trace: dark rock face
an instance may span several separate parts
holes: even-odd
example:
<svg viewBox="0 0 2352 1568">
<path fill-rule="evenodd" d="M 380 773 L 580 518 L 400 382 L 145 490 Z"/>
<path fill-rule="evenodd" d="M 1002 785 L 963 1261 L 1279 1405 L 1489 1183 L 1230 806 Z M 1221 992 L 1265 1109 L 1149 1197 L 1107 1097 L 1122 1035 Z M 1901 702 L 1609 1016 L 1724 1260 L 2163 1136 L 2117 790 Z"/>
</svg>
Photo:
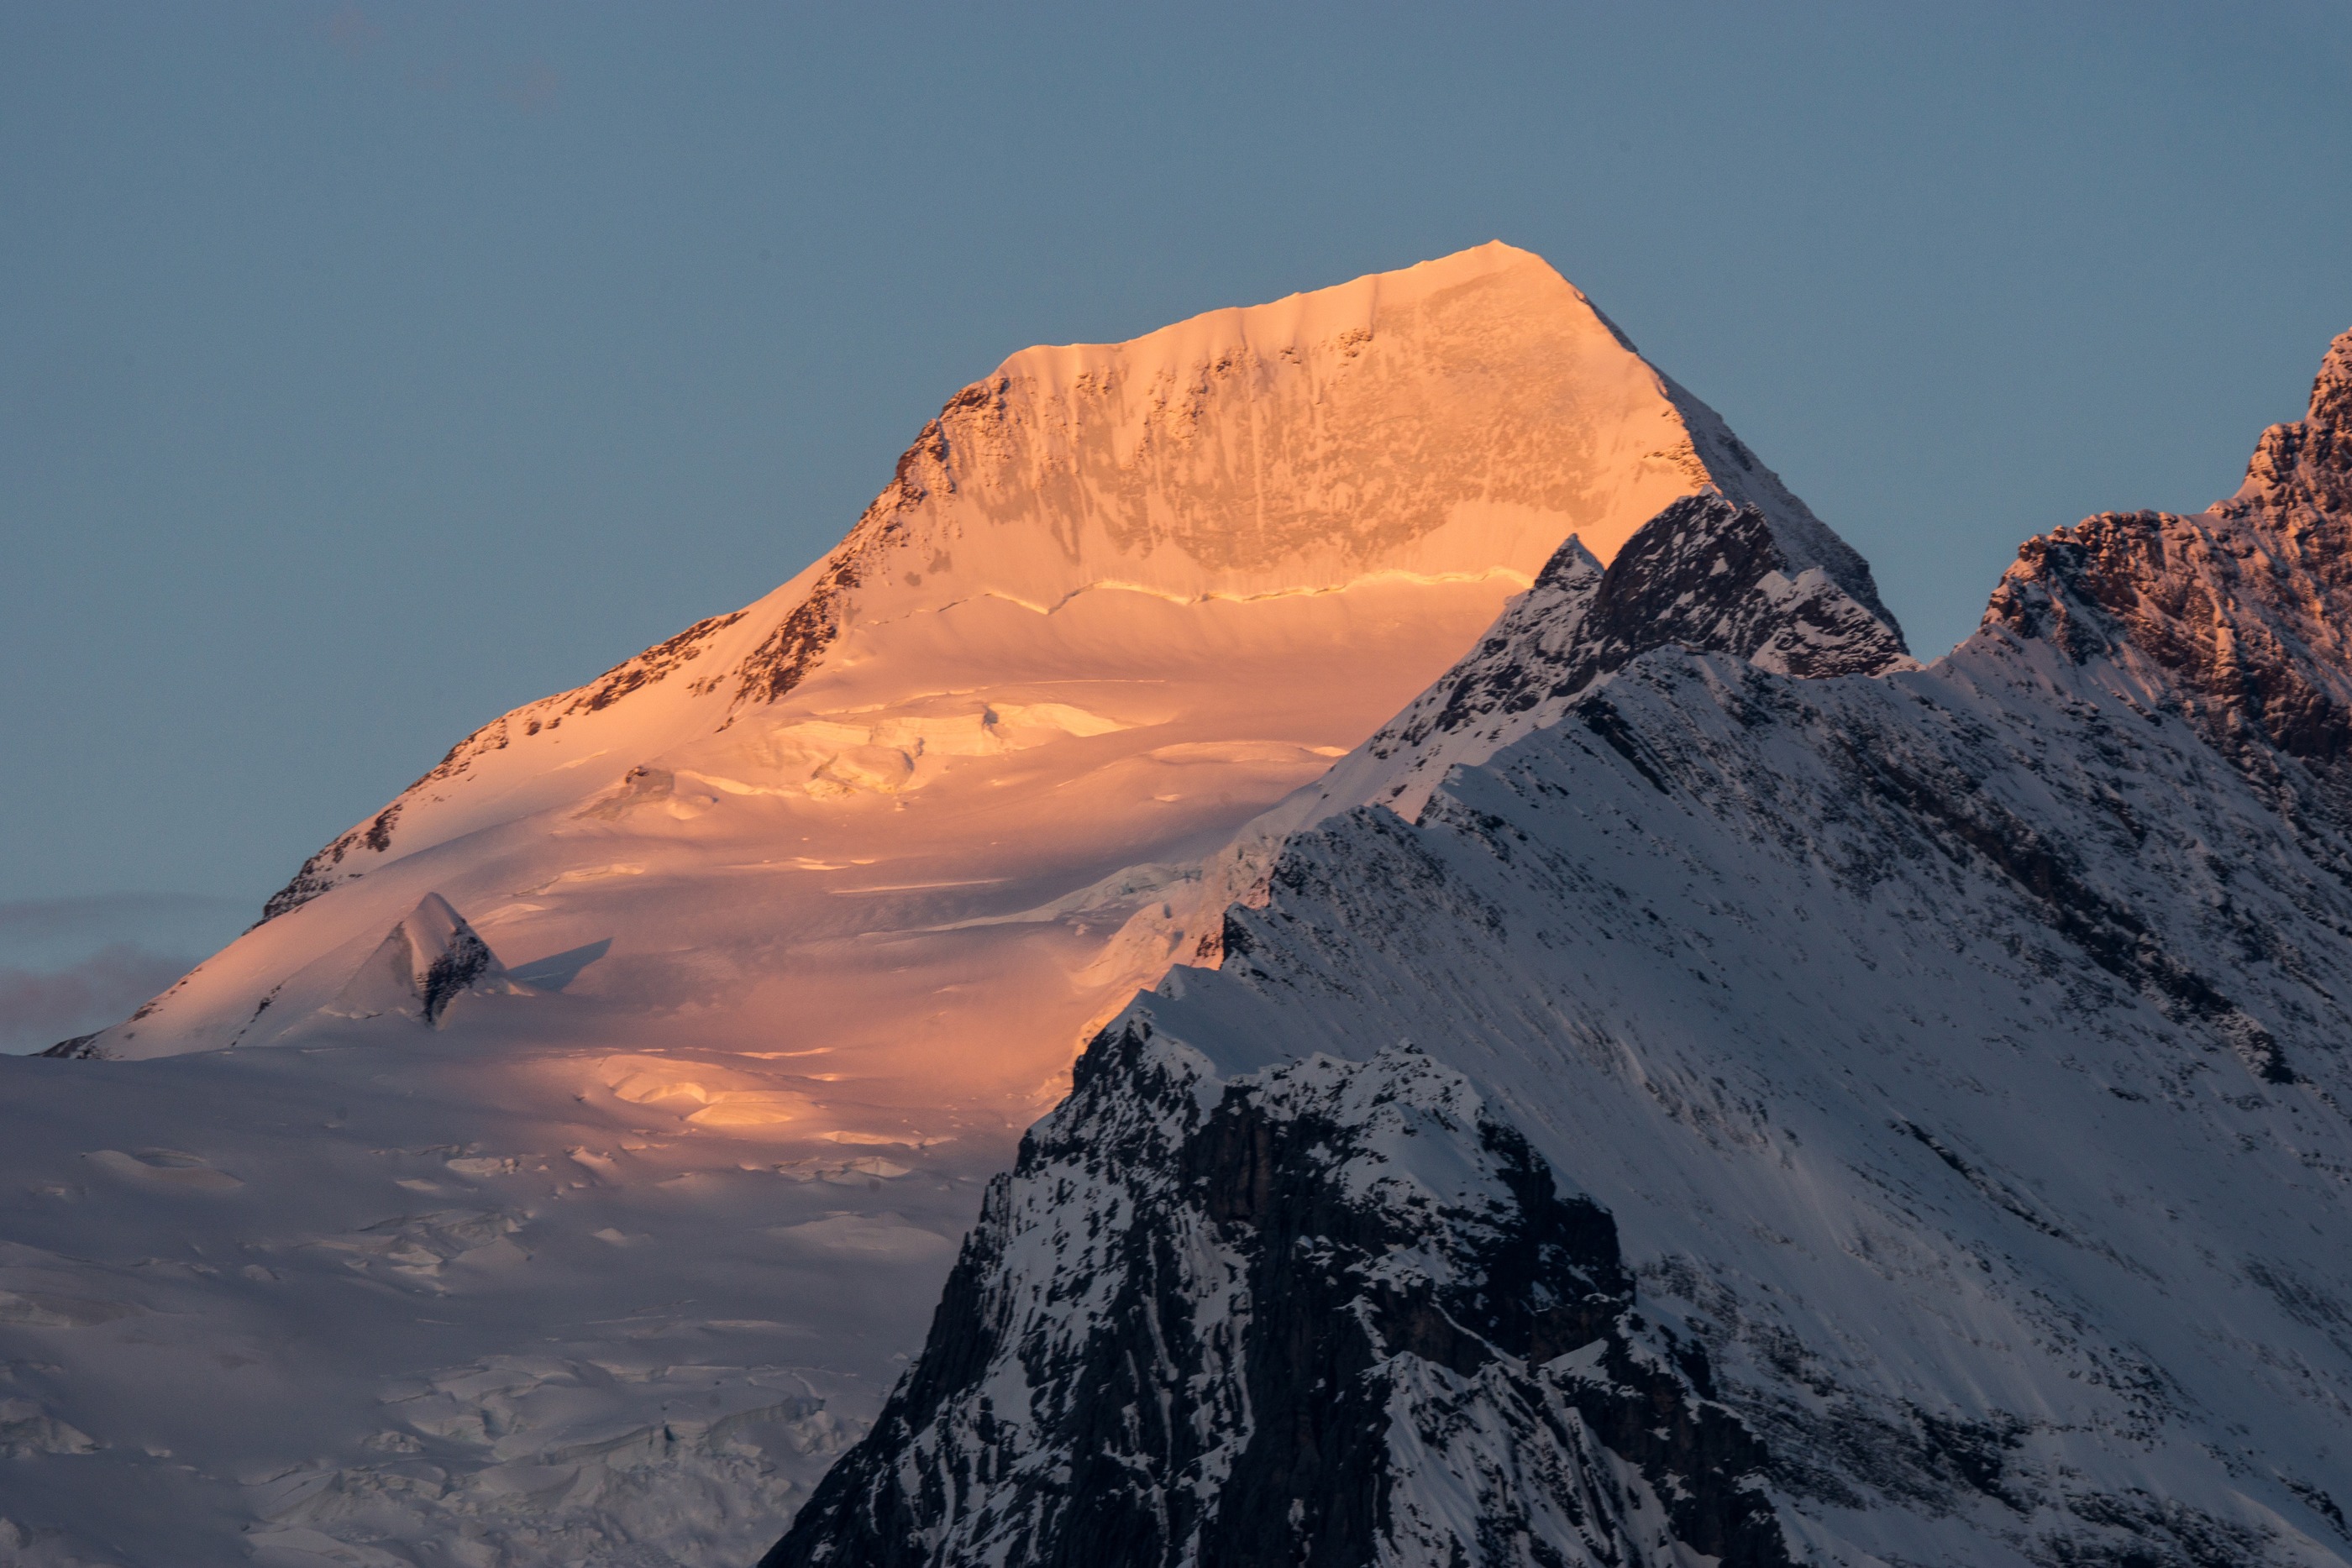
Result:
<svg viewBox="0 0 2352 1568">
<path fill-rule="evenodd" d="M 445 949 L 434 957 L 422 978 L 418 990 L 425 1022 L 436 1025 L 448 1004 L 492 969 L 495 960 L 489 947 L 469 925 L 459 921 Z"/>
<path fill-rule="evenodd" d="M 1908 665 L 1903 641 L 1890 621 L 1853 597 L 1822 570 L 1794 572 L 1760 511 L 1703 493 L 1675 501 L 1630 538 L 1605 570 L 1572 538 L 1551 559 L 1524 599 L 1507 612 L 1475 651 L 1370 744 L 1375 754 L 1396 754 L 1495 717 L 1509 717 L 1569 698 L 1652 650 L 1676 645 L 1736 654 L 1778 673 L 1810 678 L 1882 672 Z"/>
<path fill-rule="evenodd" d="M 946 424 L 961 413 L 986 405 L 1003 390 L 992 383 L 980 383 L 958 392 L 899 458 L 893 478 L 832 556 L 809 594 L 740 665 L 736 705 L 773 703 L 803 682 L 841 633 L 848 595 L 866 580 L 879 561 L 907 537 L 908 517 L 935 487 L 953 487 L 945 467 L 950 450 Z"/>
<path fill-rule="evenodd" d="M 1558 1196 L 1549 1169 L 1517 1133 L 1487 1116 L 1462 1077 L 1403 1050 L 1359 1064 L 1323 1059 L 1219 1082 L 1197 1057 L 1133 1022 L 1089 1049 L 1070 1101 L 1032 1132 L 1014 1173 L 1000 1179 L 953 1277 L 924 1354 L 867 1439 L 830 1473 L 765 1567 L 823 1563 L 1295 1564 L 1343 1568 L 1385 1561 L 1516 1564 L 1675 1562 L 1673 1545 L 1752 1568 L 1790 1561 L 1760 1483 L 1763 1447 L 1705 1392 L 1705 1354 L 1664 1339 L 1640 1318 L 1610 1217 L 1588 1200 Z"/>
<path fill-rule="evenodd" d="M 1898 623 L 1880 600 L 1869 563 L 1853 548 L 1826 526 L 1727 426 L 1721 416 L 1669 377 L 1662 377 L 1668 397 L 1685 419 L 1700 468 L 1716 488 L 1738 505 L 1759 508 L 1775 521 L 1775 537 L 1783 553 L 1799 567 L 1819 567 L 1864 611 L 1901 639 Z"/>
<path fill-rule="evenodd" d="M 1904 663 L 1905 647 L 1894 626 L 1846 593 L 1827 573 L 1796 574 L 1758 510 L 1702 494 L 1675 502 L 1627 541 L 1599 582 L 1585 634 L 1591 676 L 1610 673 L 1653 648 L 1679 645 L 1735 654 L 1770 671 L 1807 678 L 1879 672 Z"/>
<path fill-rule="evenodd" d="M 96 1059 L 99 1055 L 92 1043 L 99 1036 L 94 1032 L 63 1040 L 37 1053 L 46 1058 L 74 1060 Z"/>
<path fill-rule="evenodd" d="M 371 821 L 343 833 L 310 857 L 289 883 L 268 899 L 257 925 L 265 923 L 306 904 L 342 881 L 362 873 L 345 866 L 346 859 L 363 852 L 380 856 L 389 850 L 402 808 L 397 800 Z"/>
</svg>

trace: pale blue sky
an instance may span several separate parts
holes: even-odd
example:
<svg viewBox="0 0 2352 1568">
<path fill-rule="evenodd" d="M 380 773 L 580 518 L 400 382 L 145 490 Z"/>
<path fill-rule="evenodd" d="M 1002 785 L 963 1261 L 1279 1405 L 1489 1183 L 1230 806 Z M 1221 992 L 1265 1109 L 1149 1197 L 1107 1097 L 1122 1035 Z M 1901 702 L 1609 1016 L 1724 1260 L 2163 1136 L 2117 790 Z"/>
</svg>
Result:
<svg viewBox="0 0 2352 1568">
<path fill-rule="evenodd" d="M 2020 538 L 2105 507 L 2195 507 L 2233 487 L 2260 426 L 2296 413 L 2323 347 L 2352 313 L 2352 5 L 1166 6 L 52 5 L 0 7 L 0 902 L 166 890 L 256 904 L 322 841 L 383 803 L 475 725 L 771 589 L 839 537 L 945 395 L 1027 342 L 1120 339 L 1202 309 L 1328 284 L 1501 236 L 1551 258 L 1866 553 L 1923 654 L 1963 636 Z"/>
</svg>

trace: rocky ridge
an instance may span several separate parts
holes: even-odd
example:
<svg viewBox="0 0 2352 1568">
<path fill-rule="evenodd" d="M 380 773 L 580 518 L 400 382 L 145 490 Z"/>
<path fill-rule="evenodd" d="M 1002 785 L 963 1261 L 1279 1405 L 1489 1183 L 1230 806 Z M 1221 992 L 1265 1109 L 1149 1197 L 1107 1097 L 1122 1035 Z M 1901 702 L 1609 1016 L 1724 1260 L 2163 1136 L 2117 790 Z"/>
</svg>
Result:
<svg viewBox="0 0 2352 1568">
<path fill-rule="evenodd" d="M 2346 606 L 2352 603 L 2352 331 L 2332 344 L 2315 385 L 2306 419 L 2264 432 L 2239 494 L 2201 514 L 2105 513 L 2028 543 L 1993 596 L 1986 622 L 2050 643 L 2077 662 L 2105 660 L 2124 670 L 2268 787 L 2284 810 L 2321 800 L 2340 818 L 2352 799 L 2344 764 L 2352 743 L 2352 647 L 2342 629 Z"/>
<path fill-rule="evenodd" d="M 1895 622 L 1818 566 L 1796 569 L 1782 543 L 1787 534 L 1757 507 L 1711 487 L 1671 504 L 1627 540 L 1606 568 L 1575 538 L 1564 542 L 1525 593 L 1514 599 L 1469 653 L 1323 778 L 1254 821 L 1158 906 L 1139 911 L 1112 947 L 1147 986 L 1171 952 L 1213 963 L 1220 954 L 1224 908 L 1263 904 L 1274 859 L 1287 835 L 1357 805 L 1378 803 L 1412 818 L 1452 767 L 1482 761 L 1508 741 L 1556 722 L 1591 685 L 1651 650 L 1677 645 L 1733 653 L 1769 671 L 1811 677 L 1914 668 Z"/>
<path fill-rule="evenodd" d="M 1381 802 L 1412 816 L 1449 767 L 1482 760 L 1508 740 L 1555 722 L 1584 690 L 1651 650 L 1676 646 L 1731 653 L 1770 672 L 1805 678 L 1879 674 L 1914 666 L 1893 619 L 1851 594 L 1822 568 L 1794 569 L 1761 512 L 1710 491 L 1673 503 L 1634 535 L 1605 570 L 1572 538 L 1462 662 L 1335 770 L 1318 793 L 1325 802 Z"/>
</svg>

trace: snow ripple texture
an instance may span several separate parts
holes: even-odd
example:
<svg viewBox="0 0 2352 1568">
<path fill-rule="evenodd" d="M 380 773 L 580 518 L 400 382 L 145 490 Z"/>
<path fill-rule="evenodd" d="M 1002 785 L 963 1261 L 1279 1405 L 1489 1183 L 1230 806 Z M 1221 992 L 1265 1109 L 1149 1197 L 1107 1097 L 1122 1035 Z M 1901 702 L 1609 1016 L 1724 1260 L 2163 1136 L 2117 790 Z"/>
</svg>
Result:
<svg viewBox="0 0 2352 1568">
<path fill-rule="evenodd" d="M 1605 601 L 1640 599 L 1655 562 L 1742 550 L 1736 509 L 1671 507 L 1604 572 L 1568 557 L 1417 709 L 1341 767 L 1274 856 L 1261 904 L 1228 913 L 1219 970 L 1179 969 L 1095 1040 L 1071 1101 L 1035 1129 L 967 1245 L 921 1360 L 766 1563 L 1749 1563 L 2182 1565 L 2352 1563 L 2352 1267 L 2341 1244 L 2352 1162 L 2352 831 L 2346 827 L 2347 530 L 2352 528 L 2352 333 L 2329 352 L 2306 421 L 2266 434 L 2242 491 L 2205 514 L 2100 517 L 2026 545 L 1974 638 L 1926 669 L 1875 653 L 1853 674 L 1742 655 L 1824 642 L 1800 613 L 1765 635 L 1733 612 L 1763 579 L 1711 570 L 1682 597 L 1682 643 L 1605 659 Z"/>
</svg>

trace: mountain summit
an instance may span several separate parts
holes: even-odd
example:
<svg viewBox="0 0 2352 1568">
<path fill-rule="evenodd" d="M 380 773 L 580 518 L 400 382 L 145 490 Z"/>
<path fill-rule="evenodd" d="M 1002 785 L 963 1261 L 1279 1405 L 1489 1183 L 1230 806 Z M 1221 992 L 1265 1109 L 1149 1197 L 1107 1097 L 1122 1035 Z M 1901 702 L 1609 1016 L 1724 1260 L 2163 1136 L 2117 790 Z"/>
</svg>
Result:
<svg viewBox="0 0 2352 1568">
<path fill-rule="evenodd" d="M 2345 821 L 2352 815 L 2352 643 L 2344 630 L 2352 596 L 2352 331 L 2334 340 L 2315 382 L 2306 419 L 2264 431 L 2238 494 L 2193 517 L 2157 512 L 2105 513 L 2028 544 L 1995 594 L 1986 622 L 2049 643 L 2076 659 L 2111 661 L 2179 707 L 2212 742 L 2279 789 L 2282 805 L 2325 803 Z M 2293 783 L 2274 765 L 2283 758 L 2297 764 Z"/>
<path fill-rule="evenodd" d="M 1018 978 L 950 1069 L 970 1092 L 1013 1095 L 1016 1113 L 1153 966 L 1100 968 L 1082 933 L 1150 903 L 1141 866 L 1182 866 L 1357 744 L 1454 659 L 1570 538 L 1602 562 L 1664 506 L 1701 492 L 1746 507 L 1782 568 L 1821 574 L 1900 647 L 1865 566 L 1703 406 L 1642 361 L 1582 295 L 1535 256 L 1497 244 L 1253 308 L 1215 311 L 1124 344 L 1028 349 L 951 398 L 840 547 L 765 600 L 693 627 L 579 688 L 509 713 L 466 738 L 415 786 L 315 854 L 269 904 L 264 924 L 126 1022 L 78 1049 L 123 1059 L 302 1039 L 383 931 L 425 897 L 443 897 L 507 954 L 612 945 L 571 990 L 643 1036 L 682 1005 L 698 1010 L 697 1040 L 847 1049 L 844 1030 L 901 1048 L 929 1015 L 901 1016 L 910 965 L 930 977 L 915 995 Z M 887 966 L 844 949 L 884 930 L 898 933 Z"/>
<path fill-rule="evenodd" d="M 60 1053 L 111 1060 L 1 1061 L 0 1149 L 22 1202 L 0 1218 L 0 1435 L 16 1458 L 0 1539 L 53 1561 L 745 1563 L 882 1408 L 982 1201 L 1096 1028 L 1224 930 L 1227 846 L 1378 731 L 1478 643 L 1501 613 L 1613 571 L 1612 668 L 1651 637 L 1632 557 L 1696 576 L 1673 638 L 1731 624 L 1764 667 L 1903 657 L 1864 567 L 1702 405 L 1640 359 L 1583 297 L 1537 257 L 1499 245 L 1107 345 L 1029 349 L 950 400 L 838 549 L 756 604 L 700 622 L 581 686 L 493 719 L 301 866 L 251 931 L 121 1023 Z"/>
</svg>

